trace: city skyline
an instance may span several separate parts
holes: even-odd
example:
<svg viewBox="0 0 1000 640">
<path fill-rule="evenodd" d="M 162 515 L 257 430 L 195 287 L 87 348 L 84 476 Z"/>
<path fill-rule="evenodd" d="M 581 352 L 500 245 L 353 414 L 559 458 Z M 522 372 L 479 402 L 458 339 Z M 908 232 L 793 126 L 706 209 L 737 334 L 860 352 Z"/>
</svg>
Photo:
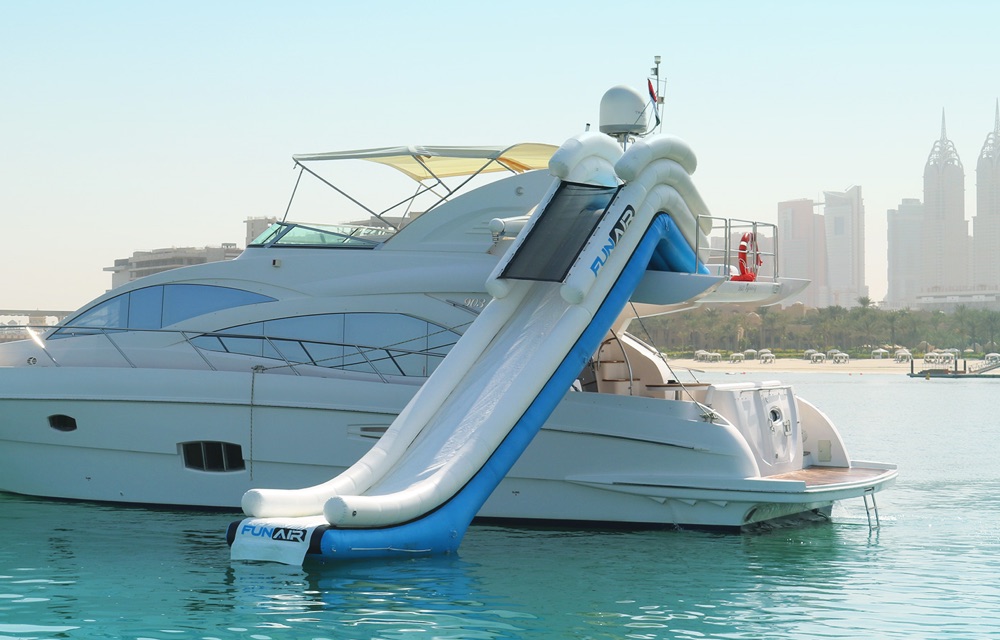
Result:
<svg viewBox="0 0 1000 640">
<path fill-rule="evenodd" d="M 626 38 L 607 28 L 606 5 L 588 2 L 540 7 L 517 2 L 501 10 L 446 2 L 422 12 L 298 1 L 284 6 L 181 2 L 166 8 L 117 2 L 8 5 L 0 32 L 0 52 L 9 63 L 0 72 L 11 99 L 0 105 L 5 140 L 0 155 L 0 216 L 15 228 L 0 258 L 0 300 L 9 308 L 76 308 L 109 288 L 108 266 L 135 251 L 240 242 L 245 218 L 282 215 L 294 179 L 288 158 L 295 153 L 406 144 L 510 144 L 524 140 L 558 144 L 597 120 L 599 96 L 616 83 L 643 89 L 653 55 L 663 56 L 665 130 L 689 141 L 700 159 L 694 180 L 714 215 L 776 222 L 776 203 L 859 187 L 864 189 L 866 282 L 875 301 L 887 291 L 886 213 L 912 198 L 922 199 L 922 171 L 944 108 L 949 136 L 968 167 L 992 127 L 998 86 L 995 60 L 981 54 L 1000 9 L 968 1 L 950 5 L 847 2 L 831 7 L 792 2 L 622 3 L 630 18 Z M 487 55 L 530 25 L 532 34 L 509 55 Z M 964 216 L 970 224 L 976 209 L 975 187 L 966 175 Z"/>
<path fill-rule="evenodd" d="M 973 176 L 976 197 L 975 214 L 970 222 L 965 216 L 966 180 L 965 164 L 947 132 L 946 119 L 942 113 L 941 133 L 931 150 L 924 169 L 924 201 L 904 199 L 896 210 L 890 210 L 887 215 L 889 230 L 889 291 L 886 302 L 890 308 L 917 308 L 949 310 L 962 306 L 1000 310 L 1000 257 L 996 254 L 1000 238 L 1000 99 L 996 103 L 994 127 L 985 138 L 976 160 Z"/>
<path fill-rule="evenodd" d="M 1000 242 L 1000 100 L 996 101 L 994 127 L 985 137 L 973 174 L 976 198 L 975 215 L 968 221 L 965 211 L 966 183 L 965 166 L 955 145 L 948 135 L 946 117 L 942 111 L 940 134 L 931 147 L 924 169 L 923 199 L 904 197 L 896 208 L 887 211 L 887 294 L 881 302 L 891 309 L 917 308 L 951 310 L 960 305 L 996 309 L 1000 308 L 1000 260 L 996 248 Z M 782 243 L 782 275 L 811 279 L 814 285 L 784 303 L 800 302 L 812 307 L 839 306 L 851 308 L 868 296 L 868 286 L 858 275 L 864 272 L 865 208 L 859 185 L 843 193 L 824 192 L 823 203 L 803 198 L 778 203 L 778 222 Z"/>
</svg>

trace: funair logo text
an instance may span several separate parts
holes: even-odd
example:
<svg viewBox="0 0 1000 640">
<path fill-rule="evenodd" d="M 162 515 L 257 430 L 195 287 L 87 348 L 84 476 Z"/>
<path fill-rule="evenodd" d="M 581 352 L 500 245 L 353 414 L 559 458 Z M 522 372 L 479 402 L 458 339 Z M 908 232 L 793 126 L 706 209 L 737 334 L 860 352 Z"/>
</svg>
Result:
<svg viewBox="0 0 1000 640">
<path fill-rule="evenodd" d="M 635 209 L 629 204 L 625 209 L 609 233 L 607 242 L 602 248 L 601 254 L 595 258 L 591 266 L 591 269 L 596 278 L 599 271 L 606 262 L 611 253 L 615 248 L 627 229 L 635 218 Z"/>
</svg>

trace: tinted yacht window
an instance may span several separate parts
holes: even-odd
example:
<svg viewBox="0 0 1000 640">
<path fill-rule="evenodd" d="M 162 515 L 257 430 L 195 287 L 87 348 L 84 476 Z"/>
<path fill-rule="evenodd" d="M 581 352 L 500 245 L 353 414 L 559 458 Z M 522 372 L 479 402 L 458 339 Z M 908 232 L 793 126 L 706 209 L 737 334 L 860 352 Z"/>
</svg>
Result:
<svg viewBox="0 0 1000 640">
<path fill-rule="evenodd" d="M 162 326 L 168 326 L 187 319 L 223 309 L 270 301 L 274 299 L 246 291 L 225 287 L 185 284 L 163 286 L 163 317 Z"/>
<path fill-rule="evenodd" d="M 58 329 L 49 339 L 96 333 L 100 330 L 157 329 L 194 317 L 223 309 L 264 302 L 271 302 L 273 298 L 250 292 L 226 287 L 203 285 L 178 284 L 148 287 L 121 294 L 87 310 L 65 323 L 65 328 Z"/>
<path fill-rule="evenodd" d="M 68 325 L 72 325 L 76 328 L 85 328 L 89 327 L 100 328 L 127 328 L 128 320 L 129 295 L 125 294 L 111 299 L 91 309 L 66 323 Z M 66 333 L 68 330 L 59 329 L 56 334 Z M 93 333 L 93 331 L 82 330 L 77 333 Z"/>
<path fill-rule="evenodd" d="M 345 314 L 325 314 L 279 319 L 234 327 L 216 334 L 200 336 L 192 340 L 195 345 L 206 350 L 261 356 L 290 364 L 306 364 L 344 370 L 385 375 L 427 376 L 434 370 L 460 336 L 456 331 L 408 315 L 392 313 L 351 313 Z"/>
<path fill-rule="evenodd" d="M 164 287 L 156 286 L 133 291 L 125 296 L 120 297 L 128 299 L 129 314 L 127 326 L 134 329 L 157 329 L 162 327 L 163 295 Z"/>
</svg>

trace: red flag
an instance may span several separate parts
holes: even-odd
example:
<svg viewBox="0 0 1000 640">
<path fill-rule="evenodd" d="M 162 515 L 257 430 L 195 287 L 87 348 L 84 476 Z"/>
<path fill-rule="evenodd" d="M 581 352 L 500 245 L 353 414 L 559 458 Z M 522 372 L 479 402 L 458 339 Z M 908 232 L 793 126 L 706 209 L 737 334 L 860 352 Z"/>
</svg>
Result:
<svg viewBox="0 0 1000 640">
<path fill-rule="evenodd" d="M 655 118 L 656 122 L 656 126 L 660 126 L 660 118 L 658 106 L 658 102 L 655 90 L 652 84 L 651 79 L 647 79 L 648 90 L 650 97 L 652 101 L 653 111 Z"/>
</svg>

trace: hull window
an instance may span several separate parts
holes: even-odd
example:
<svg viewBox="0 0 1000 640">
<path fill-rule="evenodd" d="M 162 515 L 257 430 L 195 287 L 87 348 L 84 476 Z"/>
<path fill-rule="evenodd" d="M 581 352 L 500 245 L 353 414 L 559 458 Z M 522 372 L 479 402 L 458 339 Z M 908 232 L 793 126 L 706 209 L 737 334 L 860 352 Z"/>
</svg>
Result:
<svg viewBox="0 0 1000 640">
<path fill-rule="evenodd" d="M 77 429 L 77 425 L 76 421 L 73 417 L 61 414 L 56 414 L 48 416 L 48 422 L 50 427 L 58 431 L 65 432 L 70 432 Z"/>
<path fill-rule="evenodd" d="M 209 441 L 181 443 L 181 449 L 184 460 L 185 467 L 202 471 L 217 472 L 242 471 L 245 467 L 241 446 L 233 443 Z"/>
</svg>

